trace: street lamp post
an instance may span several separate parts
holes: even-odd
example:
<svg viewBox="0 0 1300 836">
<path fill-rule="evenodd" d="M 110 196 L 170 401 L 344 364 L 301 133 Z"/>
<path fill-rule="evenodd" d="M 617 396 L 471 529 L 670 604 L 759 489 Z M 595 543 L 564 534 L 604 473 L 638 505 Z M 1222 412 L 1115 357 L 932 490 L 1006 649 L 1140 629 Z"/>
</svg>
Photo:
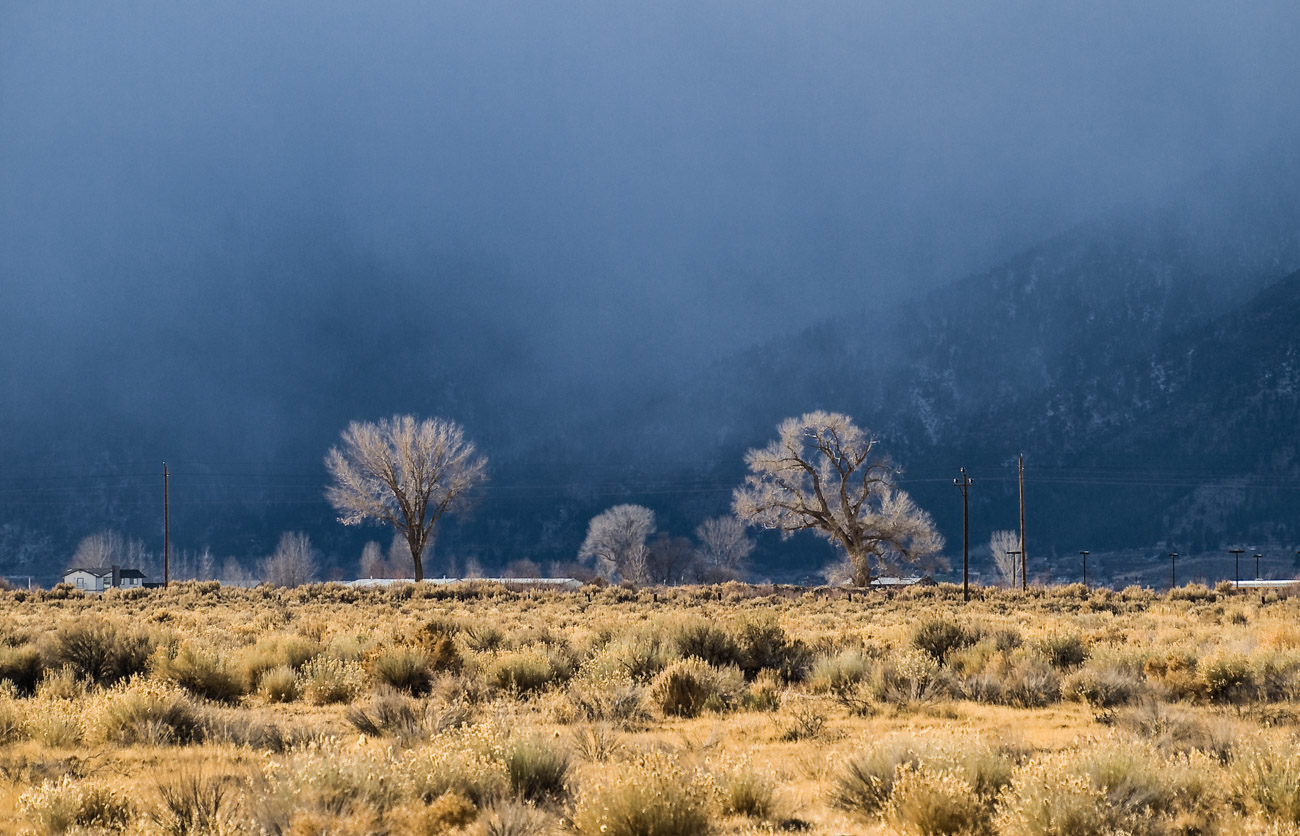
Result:
<svg viewBox="0 0 1300 836">
<path fill-rule="evenodd" d="M 1243 549 L 1238 548 L 1234 549 L 1228 549 L 1229 553 L 1234 555 L 1235 561 L 1235 585 L 1239 587 L 1240 581 L 1239 563 L 1240 555 L 1245 552 Z"/>
<path fill-rule="evenodd" d="M 1167 554 L 1171 560 L 1171 590 L 1176 588 L 1176 560 L 1179 556 L 1179 554 L 1175 552 L 1171 552 Z"/>
<path fill-rule="evenodd" d="M 1087 556 L 1091 553 L 1087 550 L 1082 550 L 1078 553 L 1082 556 L 1082 563 L 1083 585 L 1087 588 L 1088 584 L 1086 566 Z"/>
</svg>

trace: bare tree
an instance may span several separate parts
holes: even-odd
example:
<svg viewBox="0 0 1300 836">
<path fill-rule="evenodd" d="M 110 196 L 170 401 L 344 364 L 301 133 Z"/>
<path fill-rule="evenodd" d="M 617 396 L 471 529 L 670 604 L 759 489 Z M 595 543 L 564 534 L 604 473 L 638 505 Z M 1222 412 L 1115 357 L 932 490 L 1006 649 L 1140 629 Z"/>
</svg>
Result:
<svg viewBox="0 0 1300 836">
<path fill-rule="evenodd" d="M 651 583 L 660 584 L 677 584 L 695 575 L 694 569 L 698 558 L 694 546 L 688 538 L 661 534 L 645 548 L 646 580 Z"/>
<path fill-rule="evenodd" d="M 700 579 L 707 581 L 732 580 L 739 577 L 744 564 L 755 547 L 755 540 L 748 535 L 748 527 L 745 522 L 734 516 L 728 515 L 708 519 L 695 529 L 698 546 Z"/>
<path fill-rule="evenodd" d="M 261 565 L 262 580 L 281 587 L 296 587 L 310 582 L 315 578 L 317 567 L 317 556 L 307 535 L 299 532 L 285 532 L 282 536 L 274 553 L 263 561 Z"/>
<path fill-rule="evenodd" d="M 387 567 L 385 558 L 381 547 L 377 542 L 371 541 L 365 544 L 360 559 L 359 576 L 367 578 L 382 578 L 387 577 L 386 571 Z"/>
<path fill-rule="evenodd" d="M 646 562 L 646 540 L 655 530 L 654 512 L 642 506 L 626 504 L 612 507 L 593 518 L 590 522 L 587 535 L 578 553 L 579 561 L 594 562 L 598 573 L 611 580 L 616 574 L 637 584 L 647 581 L 648 568 Z"/>
<path fill-rule="evenodd" d="M 993 532 L 990 538 L 989 547 L 994 564 L 1003 582 L 1010 586 L 1014 584 L 1018 567 L 1018 555 L 1020 548 L 1019 534 L 1015 531 L 1007 530 L 999 530 Z"/>
<path fill-rule="evenodd" d="M 744 458 L 751 472 L 733 495 L 733 512 L 746 522 L 782 532 L 787 538 L 797 531 L 809 530 L 839 546 L 852 566 L 854 584 L 869 586 L 884 559 L 917 562 L 943 548 L 943 542 L 930 517 L 895 483 L 896 469 L 875 451 L 876 442 L 844 415 L 817 411 L 783 421 L 778 427 L 778 438 L 765 447 L 750 450 Z"/>
<path fill-rule="evenodd" d="M 236 557 L 232 556 L 228 556 L 224 562 L 220 574 L 220 581 L 227 583 L 243 584 L 252 581 L 253 579 L 250 573 Z"/>
<path fill-rule="evenodd" d="M 108 567 L 113 565 L 138 569 L 150 576 L 161 574 L 155 558 L 145 547 L 143 541 L 133 538 L 128 538 L 113 530 L 105 530 L 84 538 L 79 544 L 72 558 L 72 565 L 88 567 Z"/>
<path fill-rule="evenodd" d="M 408 415 L 372 422 L 352 422 L 342 435 L 342 448 L 332 448 L 324 461 L 335 483 L 327 488 L 326 495 L 345 525 L 359 524 L 368 520 L 390 524 L 405 538 L 413 564 L 415 581 L 424 580 L 423 556 L 434 540 L 434 527 L 445 514 L 468 508 L 474 490 L 486 480 L 486 458 L 477 454 L 474 443 L 465 440 L 462 428 L 454 422 L 436 418 L 419 421 Z"/>
</svg>

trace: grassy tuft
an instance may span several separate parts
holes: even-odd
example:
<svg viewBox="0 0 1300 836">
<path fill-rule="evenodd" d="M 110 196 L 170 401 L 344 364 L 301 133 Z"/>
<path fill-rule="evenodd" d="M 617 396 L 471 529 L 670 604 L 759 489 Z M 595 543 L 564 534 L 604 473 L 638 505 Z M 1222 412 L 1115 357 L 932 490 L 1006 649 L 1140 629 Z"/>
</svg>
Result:
<svg viewBox="0 0 1300 836">
<path fill-rule="evenodd" d="M 687 772 L 674 762 L 662 755 L 647 755 L 634 762 L 604 769 L 585 783 L 575 805 L 572 821 L 577 831 L 585 836 L 701 836 L 714 830 L 709 801 L 709 788 L 699 775 Z"/>
</svg>

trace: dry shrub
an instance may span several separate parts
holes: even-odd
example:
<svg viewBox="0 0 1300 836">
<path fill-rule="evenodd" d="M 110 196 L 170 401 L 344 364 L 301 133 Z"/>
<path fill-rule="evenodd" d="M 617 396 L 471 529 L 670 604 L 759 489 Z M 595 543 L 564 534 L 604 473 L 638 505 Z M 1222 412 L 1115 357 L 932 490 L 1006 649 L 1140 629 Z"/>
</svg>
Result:
<svg viewBox="0 0 1300 836">
<path fill-rule="evenodd" d="M 1300 754 L 1293 745 L 1282 745 L 1275 741 L 1259 741 L 1239 748 L 1230 764 L 1229 775 L 1229 793 L 1233 803 L 1240 807 L 1272 819 L 1300 826 Z"/>
<path fill-rule="evenodd" d="M 1198 675 L 1200 690 L 1203 696 L 1212 702 L 1237 704 L 1249 701 L 1254 697 L 1255 689 L 1254 672 L 1248 658 L 1240 654 L 1223 653 L 1204 660 L 1198 667 Z"/>
<path fill-rule="evenodd" d="M 952 677 L 929 652 L 916 648 L 908 647 L 895 652 L 875 666 L 870 684 L 871 696 L 877 701 L 901 706 L 930 701 L 951 693 L 955 687 Z"/>
<path fill-rule="evenodd" d="M 917 767 L 903 764 L 897 771 L 889 798 L 884 810 L 884 817 L 898 833 L 908 836 L 984 836 L 992 833 L 990 808 L 981 801 L 967 781 L 950 771 L 937 771 L 926 766 Z"/>
<path fill-rule="evenodd" d="M 1044 656 L 1053 667 L 1063 671 L 1078 667 L 1088 658 L 1088 650 L 1081 636 L 1074 632 L 1060 632 L 1054 631 L 1034 642 L 1035 649 Z"/>
<path fill-rule="evenodd" d="M 511 787 L 517 797 L 529 802 L 540 803 L 560 801 L 566 795 L 570 769 L 570 758 L 567 752 L 549 740 L 538 737 L 526 737 L 514 741 L 505 751 L 504 763 Z"/>
<path fill-rule="evenodd" d="M 1110 716 L 1110 722 L 1114 727 L 1138 736 L 1166 755 L 1201 751 L 1225 763 L 1233 747 L 1234 739 L 1230 730 L 1225 730 L 1220 722 L 1211 726 L 1187 709 L 1164 704 L 1154 699 L 1147 699 L 1139 704 L 1117 712 Z"/>
<path fill-rule="evenodd" d="M 672 643 L 658 632 L 647 630 L 624 636 L 608 644 L 590 660 L 591 665 L 609 674 L 621 673 L 637 683 L 647 683 L 673 662 L 679 658 Z"/>
<path fill-rule="evenodd" d="M 495 623 L 483 621 L 477 621 L 466 625 L 458 632 L 458 636 L 468 650 L 478 653 L 494 652 L 504 646 L 506 638 L 505 632 Z"/>
<path fill-rule="evenodd" d="M 932 616 L 919 623 L 911 633 L 910 642 L 912 646 L 927 653 L 938 663 L 943 664 L 951 652 L 975 643 L 978 637 L 976 632 L 967 628 L 948 616 Z"/>
<path fill-rule="evenodd" d="M 432 732 L 426 721 L 425 707 L 400 692 L 389 690 L 380 694 L 366 707 L 349 707 L 345 712 L 345 719 L 361 734 L 374 737 L 392 737 L 402 741 L 427 738 Z"/>
<path fill-rule="evenodd" d="M 182 745 L 200 742 L 207 736 L 207 717 L 203 709 L 195 704 L 183 690 L 172 684 L 137 677 L 121 685 L 91 697 L 83 709 L 84 736 L 91 741 L 123 744 Z"/>
<path fill-rule="evenodd" d="M 816 657 L 811 666 L 806 686 L 814 693 L 829 693 L 837 695 L 852 691 L 868 674 L 872 667 L 872 661 L 862 649 L 853 648 Z"/>
<path fill-rule="evenodd" d="M 33 693 L 44 672 L 44 667 L 40 652 L 36 646 L 31 644 L 26 644 L 16 647 L 0 646 L 0 683 L 9 682 L 21 694 L 29 695 Z"/>
<path fill-rule="evenodd" d="M 774 616 L 769 614 L 743 620 L 738 627 L 736 639 L 741 653 L 741 668 L 747 680 L 753 680 L 762 670 L 770 670 L 777 674 L 787 683 L 803 682 L 812 663 L 812 652 L 801 640 L 790 638 Z"/>
<path fill-rule="evenodd" d="M 371 676 L 382 685 L 406 692 L 414 696 L 423 696 L 431 690 L 434 668 L 427 653 L 423 650 L 412 648 L 397 648 L 378 653 L 368 661 L 367 668 Z"/>
<path fill-rule="evenodd" d="M 601 678 L 583 676 L 570 683 L 552 709 L 552 715 L 555 722 L 568 723 L 582 722 L 612 724 L 627 731 L 642 727 L 650 718 L 646 702 L 646 687 L 621 677 Z"/>
<path fill-rule="evenodd" d="M 1257 653 L 1250 658 L 1257 696 L 1263 700 L 1275 702 L 1293 702 L 1300 698 L 1300 654 L 1293 650 L 1276 650 Z"/>
<path fill-rule="evenodd" d="M 244 694 L 244 682 L 242 677 L 233 670 L 220 658 L 213 653 L 200 650 L 191 642 L 185 642 L 172 654 L 161 648 L 153 656 L 153 674 L 158 678 L 175 684 L 196 696 L 217 701 L 231 703 L 238 701 Z"/>
<path fill-rule="evenodd" d="M 1199 754 L 1165 759 L 1150 745 L 1103 740 L 1082 751 L 1066 751 L 1042 757 L 1016 770 L 1011 787 L 1003 796 L 998 831 L 1018 836 L 1119 833 L 1154 836 L 1171 832 L 1199 833 L 1214 832 L 1223 804 L 1211 761 Z"/>
<path fill-rule="evenodd" d="M 701 774 L 688 772 L 664 755 L 647 754 L 632 762 L 602 769 L 583 785 L 574 809 L 572 820 L 577 831 L 586 836 L 700 836 L 712 832 L 713 824 L 709 802 L 710 784 Z"/>
<path fill-rule="evenodd" d="M 425 624 L 415 635 L 415 645 L 424 651 L 426 661 L 431 670 L 455 672 L 461 670 L 463 659 L 455 643 L 456 636 L 460 631 L 460 626 L 443 620 L 434 620 Z"/>
<path fill-rule="evenodd" d="M 72 747 L 81 742 L 83 734 L 80 724 L 81 714 L 81 704 L 68 700 L 39 695 L 14 706 L 15 714 L 21 728 L 20 735 L 48 747 Z"/>
<path fill-rule="evenodd" d="M 985 827 L 998 797 L 1011 782 L 1014 764 L 1004 751 L 988 744 L 979 738 L 962 735 L 955 738 L 931 739 L 891 738 L 871 747 L 850 759 L 835 778 L 831 801 L 834 806 L 867 817 L 880 813 L 891 799 L 896 781 L 906 770 L 940 777 L 933 781 L 916 777 L 917 809 L 905 814 L 920 822 L 926 815 L 921 811 L 929 804 L 936 804 L 934 815 L 941 816 L 943 794 L 953 792 L 954 804 L 968 792 L 980 808 L 972 820 Z M 957 793 L 955 784 L 943 776 L 952 776 L 967 789 Z M 926 800 L 936 793 L 933 802 Z"/>
<path fill-rule="evenodd" d="M 511 784 L 502 759 L 504 746 L 499 732 L 489 725 L 479 724 L 445 731 L 435 736 L 417 749 L 411 750 L 402 762 L 401 768 L 411 783 L 416 796 L 431 801 L 451 791 L 473 802 L 480 810 L 507 794 Z"/>
<path fill-rule="evenodd" d="M 1061 694 L 1066 699 L 1085 703 L 1092 707 L 1106 709 L 1129 704 L 1140 698 L 1145 691 L 1144 684 L 1136 675 L 1116 666 L 1094 667 L 1086 666 L 1065 678 L 1061 686 Z"/>
<path fill-rule="evenodd" d="M 454 792 L 449 792 L 439 797 L 429 804 L 417 801 L 396 809 L 387 818 L 391 833 L 418 836 L 438 836 L 459 831 L 473 823 L 480 813 L 471 801 Z"/>
<path fill-rule="evenodd" d="M 56 669 L 47 669 L 37 686 L 37 696 L 43 699 L 52 700 L 79 700 L 87 694 L 87 686 L 85 682 L 78 678 L 76 671 L 69 667 L 63 667 Z"/>
<path fill-rule="evenodd" d="M 746 759 L 733 764 L 726 764 L 712 776 L 720 799 L 722 811 L 725 815 L 737 815 L 759 820 L 766 820 L 773 817 L 776 807 L 776 780 L 768 773 L 757 769 Z"/>
<path fill-rule="evenodd" d="M 1169 649 L 1148 655 L 1143 664 L 1143 671 L 1149 681 L 1158 687 L 1163 696 L 1169 699 L 1190 699 L 1199 693 L 1200 681 L 1197 674 L 1198 660 L 1194 654 L 1178 649 Z"/>
<path fill-rule="evenodd" d="M 320 644 L 302 636 L 288 634 L 266 638 L 243 651 L 241 661 L 244 677 L 249 691 L 258 689 L 262 676 L 269 671 L 284 667 L 297 671 L 323 651 Z"/>
<path fill-rule="evenodd" d="M 738 668 L 720 670 L 712 667 L 700 659 L 688 658 L 674 663 L 661 672 L 653 681 L 649 690 L 650 701 L 666 715 L 687 718 L 698 716 L 704 710 L 724 710 L 734 706 L 743 686 L 743 679 Z"/>
<path fill-rule="evenodd" d="M 295 701 L 301 696 L 301 692 L 298 676 L 292 667 L 285 665 L 269 669 L 259 676 L 258 692 L 268 703 L 286 703 Z"/>
<path fill-rule="evenodd" d="M 775 712 L 781 708 L 785 687 L 783 682 L 775 672 L 765 671 L 759 673 L 750 684 L 742 699 L 743 708 L 753 711 Z"/>
<path fill-rule="evenodd" d="M 584 759 L 591 762 L 605 762 L 618 756 L 625 750 L 617 735 L 610 726 L 600 723 L 581 726 L 573 730 L 571 737 L 573 748 Z"/>
<path fill-rule="evenodd" d="M 698 658 L 715 667 L 738 665 L 742 662 L 742 654 L 740 646 L 728 632 L 713 622 L 701 617 L 691 617 L 677 624 L 672 631 L 672 640 L 678 656 L 684 658 L 693 657 Z"/>
<path fill-rule="evenodd" d="M 1015 770 L 1011 785 L 1003 798 L 995 822 L 996 832 L 1005 836 L 1109 836 L 1115 832 L 1106 807 L 1104 796 L 1087 778 L 1070 772 L 1067 768 L 1068 761 L 1062 756 L 1049 756 L 1031 761 Z"/>
<path fill-rule="evenodd" d="M 999 654 L 983 671 L 960 682 L 958 687 L 963 696 L 974 701 L 1025 708 L 1038 708 L 1057 702 L 1061 694 L 1061 676 L 1041 655 L 1021 649 L 1010 654 Z"/>
<path fill-rule="evenodd" d="M 484 666 L 483 674 L 484 680 L 491 689 L 523 695 L 539 692 L 556 682 L 567 678 L 564 664 L 557 668 L 554 657 L 544 645 L 533 645 L 516 651 L 506 651 L 498 654 Z"/>
<path fill-rule="evenodd" d="M 389 752 L 374 746 L 343 746 L 334 740 L 294 749 L 271 761 L 249 789 L 246 798 L 253 825 L 269 833 L 317 832 L 322 833 L 349 832 L 347 824 L 369 826 L 376 818 L 395 806 L 407 794 L 400 774 Z"/>
<path fill-rule="evenodd" d="M 92 780 L 77 782 L 66 776 L 57 782 L 46 781 L 40 786 L 24 792 L 19 801 L 20 808 L 37 834 L 62 834 L 79 828 L 95 832 L 123 832 L 131 822 L 133 811 L 130 802 L 115 790 L 98 781 Z"/>
<path fill-rule="evenodd" d="M 791 707 L 784 720 L 777 723 L 776 739 L 789 742 L 817 739 L 825 729 L 828 718 L 828 714 L 817 705 L 805 703 Z"/>
<path fill-rule="evenodd" d="M 352 702 L 364 688 L 364 671 L 358 662 L 322 655 L 312 659 L 303 666 L 301 673 L 303 695 L 308 702 L 317 705 Z"/>
<path fill-rule="evenodd" d="M 66 621 L 51 635 L 46 638 L 46 668 L 69 667 L 82 681 L 100 685 L 109 685 L 146 671 L 153 648 L 153 642 L 142 633 L 122 629 L 111 622 L 93 616 Z"/>
<path fill-rule="evenodd" d="M 904 765 L 915 767 L 920 765 L 920 755 L 911 741 L 895 739 L 880 743 L 849 759 L 834 777 L 829 799 L 833 806 L 863 817 L 871 817 L 883 810 L 889 799 L 899 767 Z"/>
<path fill-rule="evenodd" d="M 494 804 L 480 816 L 468 832 L 469 836 L 539 836 L 553 831 L 551 819 L 544 813 L 531 805 L 514 801 L 505 801 Z"/>
<path fill-rule="evenodd" d="M 150 817 L 163 833 L 173 836 L 187 836 L 191 834 L 216 834 L 237 832 L 233 823 L 228 782 L 220 777 L 206 775 L 198 771 L 184 771 L 170 780 L 158 784 L 159 805 L 150 813 Z"/>
</svg>

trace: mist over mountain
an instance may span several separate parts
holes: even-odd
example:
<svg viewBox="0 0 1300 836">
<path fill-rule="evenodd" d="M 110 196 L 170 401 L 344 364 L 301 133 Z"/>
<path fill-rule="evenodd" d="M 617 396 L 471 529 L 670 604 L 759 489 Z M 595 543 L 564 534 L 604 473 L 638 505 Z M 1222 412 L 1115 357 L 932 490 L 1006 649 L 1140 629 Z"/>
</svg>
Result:
<svg viewBox="0 0 1300 836">
<path fill-rule="evenodd" d="M 1153 428 L 1151 362 L 1297 268 L 1296 111 L 1288 107 L 1300 61 L 1289 36 L 1300 13 L 1292 4 L 1190 9 L 1171 0 L 1134 9 L 1118 1 L 1073 9 L 831 3 L 812 9 L 734 3 L 519 8 L 511 3 L 229 5 L 211 8 L 138 2 L 102 9 L 0 2 L 0 571 L 52 577 L 83 536 L 110 528 L 160 544 L 161 462 L 172 468 L 174 540 L 247 560 L 269 553 L 282 530 L 307 530 L 331 561 L 352 566 L 363 542 L 385 531 L 340 529 L 323 500 L 322 456 L 348 421 L 408 412 L 457 419 L 492 460 L 493 479 L 475 515 L 447 526 L 438 544 L 448 563 L 571 558 L 590 515 L 617 501 L 644 501 L 675 534 L 724 509 L 745 449 L 766 439 L 779 419 L 819 407 L 844 410 L 877 433 L 953 541 L 953 471 L 967 465 L 980 479 L 977 528 L 1007 527 L 1005 465 L 1021 451 L 1033 467 L 1071 469 L 1106 455 L 1150 455 L 1153 469 L 1181 464 L 1176 441 Z M 1112 520 L 1109 493 L 1061 484 L 1034 509 L 1045 549 L 1089 534 L 1079 503 L 1107 520 L 1105 540 L 1128 545 L 1190 533 L 1183 487 L 1117 506 L 1135 521 Z M 1208 429 L 1229 418 L 1221 455 L 1239 474 L 1286 471 L 1281 424 L 1252 428 L 1227 402 L 1200 405 Z M 761 546 L 760 571 L 795 575 L 817 568 L 826 550 L 798 540 Z M 1270 511 L 1251 502 L 1200 527 L 1204 542 L 1265 526 Z M 1259 381 L 1248 346 L 1225 345 L 1224 365 L 1199 372 Z M 1238 432 L 1257 440 L 1236 454 Z"/>
</svg>

